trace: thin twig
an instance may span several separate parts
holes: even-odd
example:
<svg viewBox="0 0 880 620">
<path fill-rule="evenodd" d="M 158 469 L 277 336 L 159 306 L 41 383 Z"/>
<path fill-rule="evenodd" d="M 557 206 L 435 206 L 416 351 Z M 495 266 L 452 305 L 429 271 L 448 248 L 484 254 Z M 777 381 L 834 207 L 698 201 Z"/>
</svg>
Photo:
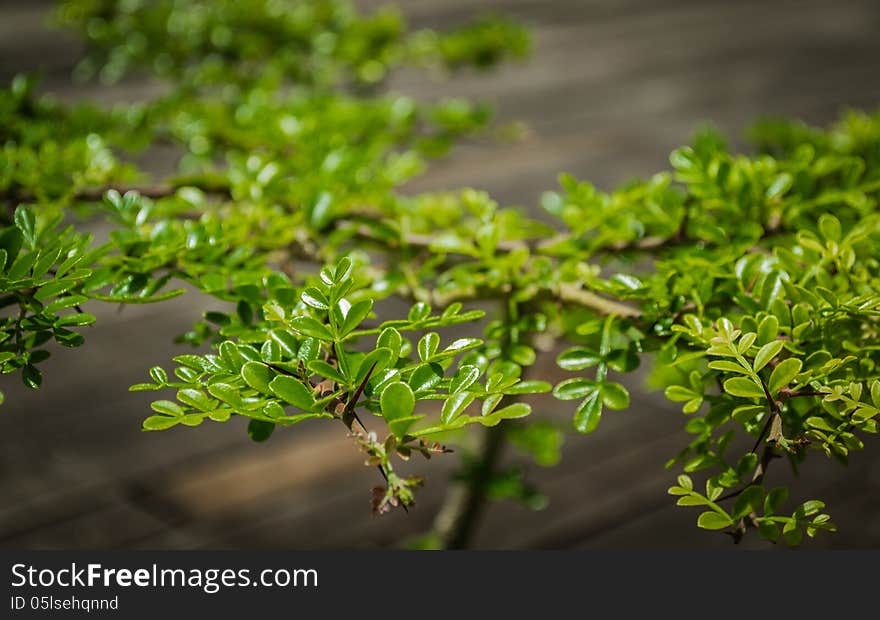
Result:
<svg viewBox="0 0 880 620">
<path fill-rule="evenodd" d="M 766 436 L 770 434 L 770 443 L 764 447 L 758 464 L 754 471 L 752 479 L 748 484 L 737 490 L 724 495 L 717 500 L 719 502 L 736 497 L 749 488 L 762 483 L 770 463 L 775 456 L 774 451 L 776 439 L 772 430 L 773 425 L 780 419 L 780 411 L 778 405 L 771 395 L 765 382 L 759 377 L 762 387 L 769 404 L 768 418 L 761 430 L 757 439 L 750 452 L 756 454 L 758 448 Z"/>
</svg>

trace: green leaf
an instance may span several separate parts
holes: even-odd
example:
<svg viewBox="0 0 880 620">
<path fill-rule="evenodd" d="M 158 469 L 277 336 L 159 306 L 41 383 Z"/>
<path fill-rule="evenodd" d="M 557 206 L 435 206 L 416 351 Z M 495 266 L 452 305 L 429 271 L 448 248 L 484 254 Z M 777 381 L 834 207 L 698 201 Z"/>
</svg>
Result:
<svg viewBox="0 0 880 620">
<path fill-rule="evenodd" d="M 802 518 L 811 516 L 816 514 L 825 508 L 824 502 L 817 500 L 808 500 L 801 505 L 796 512 L 796 515 Z"/>
<path fill-rule="evenodd" d="M 389 383 L 401 380 L 401 374 L 399 370 L 395 368 L 391 368 L 385 370 L 378 374 L 374 374 L 369 380 L 368 384 L 372 393 L 379 394 Z"/>
<path fill-rule="evenodd" d="M 156 384 L 163 385 L 168 382 L 168 376 L 166 372 L 161 366 L 156 366 L 151 368 L 149 372 L 150 376 Z"/>
<path fill-rule="evenodd" d="M 550 392 L 552 388 L 551 384 L 545 381 L 531 380 L 527 380 L 525 381 L 521 381 L 506 389 L 505 393 L 511 395 L 534 394 Z"/>
<path fill-rule="evenodd" d="M 751 379 L 743 377 L 736 377 L 725 380 L 723 385 L 724 391 L 733 396 L 745 398 L 765 398 L 764 389 Z"/>
<path fill-rule="evenodd" d="M 329 303 L 325 295 L 318 289 L 313 287 L 312 287 L 304 290 L 301 295 L 302 301 L 307 305 L 313 308 L 324 311 L 329 309 Z"/>
<path fill-rule="evenodd" d="M 738 519 L 744 517 L 752 512 L 759 511 L 763 500 L 763 488 L 759 486 L 756 485 L 745 488 L 737 497 L 734 504 L 731 515 L 734 519 Z"/>
<path fill-rule="evenodd" d="M 112 303 L 127 304 L 125 305 L 147 304 L 165 301 L 183 294 L 187 291 L 181 288 L 155 295 L 142 297 L 131 295 L 105 295 L 93 292 L 88 292 L 88 296 L 93 299 Z"/>
<path fill-rule="evenodd" d="M 84 338 L 78 333 L 61 328 L 56 328 L 54 331 L 54 336 L 57 343 L 66 347 L 76 347 L 81 346 L 84 342 Z"/>
<path fill-rule="evenodd" d="M 777 487 L 768 492 L 764 502 L 764 513 L 768 515 L 776 514 L 782 506 L 787 500 L 789 493 L 787 487 Z"/>
<path fill-rule="evenodd" d="M 4 250 L 6 254 L 5 266 L 7 267 L 12 264 L 17 257 L 21 249 L 23 241 L 22 232 L 16 227 L 10 227 L 0 232 L 0 249 Z"/>
<path fill-rule="evenodd" d="M 483 400 L 483 404 L 481 408 L 481 413 L 484 417 L 490 414 L 500 402 L 503 398 L 503 394 L 497 393 L 499 394 L 492 394 L 487 397 Z"/>
<path fill-rule="evenodd" d="M 793 519 L 788 521 L 783 528 L 783 537 L 789 546 L 797 546 L 801 544 L 803 538 L 803 534 L 801 530 L 797 525 L 797 521 Z"/>
<path fill-rule="evenodd" d="M 388 385 L 383 391 L 380 397 L 380 404 L 382 416 L 389 424 L 397 420 L 413 417 L 415 402 L 415 398 L 412 390 L 407 384 L 400 382 L 395 382 Z M 406 432 L 406 428 L 402 429 L 398 428 L 394 434 L 401 438 Z"/>
<path fill-rule="evenodd" d="M 308 362 L 307 367 L 311 372 L 318 375 L 323 378 L 330 379 L 340 384 L 347 385 L 350 381 L 339 370 L 323 360 L 313 360 Z"/>
<path fill-rule="evenodd" d="M 782 196 L 791 188 L 794 182 L 794 177 L 786 172 L 778 175 L 774 180 L 767 188 L 765 192 L 765 197 L 769 200 L 773 200 Z"/>
<path fill-rule="evenodd" d="M 778 525 L 772 521 L 760 520 L 758 523 L 758 528 L 760 536 L 764 539 L 775 543 L 778 539 L 780 534 Z"/>
<path fill-rule="evenodd" d="M 630 397 L 629 393 L 624 386 L 618 383 L 610 382 L 603 382 L 600 386 L 600 390 L 602 398 L 603 404 L 610 409 L 620 410 L 628 408 L 630 403 Z"/>
<path fill-rule="evenodd" d="M 593 350 L 582 347 L 573 347 L 565 351 L 557 357 L 557 363 L 562 369 L 570 371 L 579 371 L 597 365 L 601 360 L 601 356 Z"/>
<path fill-rule="evenodd" d="M 737 351 L 741 354 L 745 355 L 746 353 L 751 347 L 757 338 L 757 334 L 753 332 L 749 332 L 742 335 L 739 342 L 737 344 Z"/>
<path fill-rule="evenodd" d="M 177 393 L 177 400 L 194 408 L 206 412 L 216 408 L 217 402 L 207 397 L 201 390 L 193 388 L 180 389 Z"/>
<path fill-rule="evenodd" d="M 248 434 L 253 441 L 258 442 L 265 442 L 272 434 L 275 427 L 274 423 L 256 419 L 250 419 L 247 430 Z"/>
<path fill-rule="evenodd" d="M 271 363 L 276 365 L 284 363 L 282 359 L 283 355 L 282 350 L 276 341 L 270 337 L 262 345 L 260 348 L 260 358 L 267 363 Z M 295 365 L 292 370 L 296 369 Z"/>
<path fill-rule="evenodd" d="M 153 391 L 161 389 L 164 386 L 160 386 L 153 383 L 140 383 L 129 386 L 128 390 L 132 392 L 147 391 Z"/>
<path fill-rule="evenodd" d="M 574 400 L 582 398 L 589 394 L 598 393 L 598 386 L 595 381 L 584 378 L 571 378 L 563 381 L 556 385 L 553 391 L 553 395 L 560 400 Z"/>
<path fill-rule="evenodd" d="M 634 371 L 640 365 L 640 358 L 638 352 L 630 346 L 624 349 L 617 349 L 612 351 L 607 355 L 606 360 L 608 367 L 618 372 L 627 373 Z"/>
<path fill-rule="evenodd" d="M 82 295 L 67 295 L 69 296 L 60 297 L 45 306 L 44 311 L 50 314 L 54 314 L 61 310 L 73 307 L 82 304 L 88 300 L 88 298 Z M 37 297 L 46 287 L 41 287 L 34 296 L 34 298 L 43 301 Z M 54 293 L 51 296 L 58 294 Z"/>
<path fill-rule="evenodd" d="M 42 373 L 37 367 L 31 364 L 24 365 L 22 372 L 22 380 L 26 386 L 32 389 L 37 389 L 40 387 L 42 380 Z"/>
<path fill-rule="evenodd" d="M 414 424 L 426 416 L 421 415 L 416 415 L 394 420 L 388 423 L 388 427 L 392 434 L 399 438 L 402 438 L 407 435 Z"/>
<path fill-rule="evenodd" d="M 801 360 L 794 358 L 788 358 L 778 364 L 771 374 L 768 384 L 768 388 L 771 394 L 777 394 L 780 389 L 787 386 L 801 370 L 802 366 Z"/>
<path fill-rule="evenodd" d="M 364 381 L 368 373 L 372 368 L 372 376 L 378 376 L 391 363 L 392 353 L 390 349 L 385 347 L 380 347 L 369 353 L 362 359 L 355 375 L 354 384 L 359 385 Z"/>
<path fill-rule="evenodd" d="M 301 381 L 289 376 L 283 375 L 279 375 L 272 380 L 269 384 L 270 391 L 284 401 L 304 411 L 310 411 L 315 404 L 312 390 L 304 385 Z"/>
<path fill-rule="evenodd" d="M 440 352 L 432 355 L 430 359 L 433 361 L 437 361 L 454 356 L 458 354 L 478 347 L 484 344 L 482 340 L 474 338 L 461 338 L 454 341 Z"/>
<path fill-rule="evenodd" d="M 441 412 L 441 423 L 448 424 L 461 414 L 474 400 L 476 396 L 474 393 L 461 391 L 451 395 L 444 403 Z"/>
<path fill-rule="evenodd" d="M 369 314 L 372 310 L 373 304 L 373 299 L 365 299 L 354 304 L 349 308 L 344 321 L 340 329 L 340 337 L 344 337 L 357 328 Z"/>
<path fill-rule="evenodd" d="M 601 418 L 602 410 L 602 404 L 599 391 L 594 389 L 579 405 L 575 412 L 574 419 L 574 424 L 577 431 L 586 434 L 593 432 L 598 426 Z"/>
<path fill-rule="evenodd" d="M 408 314 L 408 320 L 412 322 L 418 322 L 425 319 L 430 315 L 431 309 L 430 305 L 420 301 L 412 306 Z"/>
<path fill-rule="evenodd" d="M 245 409 L 239 390 L 229 384 L 220 382 L 208 385 L 207 389 L 210 394 L 221 401 L 230 405 L 235 409 Z"/>
<path fill-rule="evenodd" d="M 465 390 L 477 381 L 481 373 L 478 367 L 471 365 L 462 365 L 458 370 L 456 374 L 451 381 L 449 391 L 451 394 Z"/>
<path fill-rule="evenodd" d="M 382 330 L 376 342 L 377 349 L 381 347 L 388 348 L 391 352 L 392 361 L 396 361 L 400 354 L 403 341 L 402 337 L 399 331 L 392 327 L 388 327 Z"/>
<path fill-rule="evenodd" d="M 817 429 L 827 432 L 834 432 L 836 431 L 835 427 L 830 424 L 825 418 L 817 416 L 809 416 L 805 422 L 806 426 Z"/>
<path fill-rule="evenodd" d="M 667 399 L 674 402 L 685 402 L 701 396 L 690 389 L 686 387 L 677 385 L 671 385 L 666 388 L 664 394 Z"/>
<path fill-rule="evenodd" d="M 711 511 L 707 511 L 700 514 L 697 521 L 698 527 L 709 530 L 720 530 L 728 527 L 732 525 L 731 519 L 717 512 Z"/>
<path fill-rule="evenodd" d="M 8 270 L 8 278 L 13 281 L 18 280 L 22 280 L 27 278 L 36 259 L 37 255 L 37 251 L 33 251 L 19 255 L 19 256 Z"/>
<path fill-rule="evenodd" d="M 495 411 L 487 416 L 477 418 L 482 424 L 491 426 L 495 420 L 517 419 L 528 416 L 531 412 L 531 407 L 525 403 L 514 403 L 501 409 Z"/>
<path fill-rule="evenodd" d="M 36 245 L 36 218 L 31 208 L 24 205 L 19 205 L 16 209 L 14 215 L 14 223 L 21 233 L 23 239 L 29 247 L 34 248 Z"/>
<path fill-rule="evenodd" d="M 782 341 L 777 340 L 768 343 L 762 346 L 757 353 L 754 359 L 753 368 L 755 372 L 759 372 L 762 369 L 781 352 L 783 345 Z"/>
<path fill-rule="evenodd" d="M 179 420 L 182 425 L 193 427 L 198 426 L 204 421 L 207 416 L 205 414 L 193 413 L 189 413 Z"/>
<path fill-rule="evenodd" d="M 818 286 L 813 290 L 832 307 L 835 308 L 839 305 L 840 299 L 836 293 L 822 286 Z"/>
<path fill-rule="evenodd" d="M 353 266 L 351 259 L 348 257 L 343 257 L 336 264 L 334 272 L 334 283 L 341 283 L 350 278 Z"/>
<path fill-rule="evenodd" d="M 603 324 L 602 320 L 592 320 L 581 324 L 576 328 L 576 332 L 580 335 L 591 335 L 600 332 Z"/>
<path fill-rule="evenodd" d="M 171 417 L 164 415 L 154 415 L 147 418 L 143 421 L 143 429 L 147 431 L 159 431 L 168 429 L 180 423 L 180 418 Z"/>
<path fill-rule="evenodd" d="M 271 301 L 263 305 L 263 313 L 267 321 L 283 322 L 286 317 L 286 311 L 281 305 L 273 301 Z M 252 311 L 250 305 L 240 301 L 237 308 L 238 314 L 244 324 L 249 324 L 252 319 Z"/>
<path fill-rule="evenodd" d="M 270 383 L 274 376 L 273 371 L 263 363 L 251 361 L 243 365 L 240 373 L 246 384 L 259 392 L 266 394 L 271 394 Z"/>
<path fill-rule="evenodd" d="M 59 327 L 82 326 L 92 325 L 97 319 L 94 315 L 86 313 L 72 313 L 57 318 L 55 322 L 55 326 Z"/>
<path fill-rule="evenodd" d="M 430 332 L 426 334 L 419 340 L 417 348 L 419 357 L 423 361 L 429 360 L 434 354 L 439 346 L 440 336 L 434 332 Z"/>
<path fill-rule="evenodd" d="M 301 335 L 314 338 L 325 341 L 333 341 L 333 336 L 327 327 L 313 318 L 305 316 L 292 318 L 290 322 L 290 327 Z"/>
<path fill-rule="evenodd" d="M 151 403 L 151 408 L 158 413 L 174 417 L 181 417 L 185 414 L 185 410 L 176 403 L 166 400 L 159 400 Z"/>
<path fill-rule="evenodd" d="M 819 222 L 819 229 L 821 234 L 827 241 L 840 242 L 842 234 L 841 225 L 839 219 L 828 213 L 820 215 Z"/>
<path fill-rule="evenodd" d="M 637 278 L 631 275 L 623 273 L 619 273 L 611 276 L 611 281 L 620 285 L 624 288 L 633 291 L 637 290 L 645 285 Z"/>
<path fill-rule="evenodd" d="M 34 295 L 34 298 L 41 302 L 45 302 L 51 298 L 66 292 L 78 284 L 77 280 L 70 278 L 65 278 L 48 281 L 39 288 Z M 87 300 L 87 298 L 81 297 L 79 303 Z M 54 313 L 54 309 L 49 311 Z M 49 306 L 46 307 L 48 311 Z"/>
<path fill-rule="evenodd" d="M 317 359 L 321 351 L 321 344 L 319 339 L 309 337 L 302 341 L 297 352 L 297 360 L 298 360 L 305 364 L 312 360 Z"/>
<path fill-rule="evenodd" d="M 360 355 L 350 351 L 346 351 L 340 342 L 335 342 L 334 347 L 336 355 L 336 360 L 339 372 L 350 381 L 354 378 L 355 374 L 358 369 L 356 365 L 359 359 L 361 359 Z"/>
<path fill-rule="evenodd" d="M 272 342 L 276 343 L 285 357 L 292 358 L 296 357 L 299 347 L 299 343 L 296 337 L 290 332 L 285 329 L 279 329 L 272 329 L 268 334 Z"/>
<path fill-rule="evenodd" d="M 517 344 L 508 348 L 508 355 L 510 359 L 521 366 L 530 366 L 534 364 L 537 358 L 536 351 L 530 346 L 523 344 Z"/>
<path fill-rule="evenodd" d="M 414 392 L 420 392 L 431 389 L 441 381 L 444 375 L 442 367 L 438 364 L 434 363 L 420 365 L 416 368 L 410 377 L 409 384 Z"/>
<path fill-rule="evenodd" d="M 708 363 L 708 369 L 726 372 L 730 372 L 739 374 L 750 375 L 752 370 L 743 366 L 735 362 L 728 360 L 715 360 Z"/>
<path fill-rule="evenodd" d="M 32 273 L 34 278 L 42 278 L 56 263 L 61 251 L 61 247 L 41 253 L 33 268 Z"/>
<path fill-rule="evenodd" d="M 768 315 L 759 323 L 757 334 L 757 342 L 761 345 L 773 342 L 777 338 L 779 326 L 779 321 L 775 315 Z"/>
<path fill-rule="evenodd" d="M 708 505 L 710 500 L 709 499 L 698 494 L 695 493 L 682 496 L 677 500 L 676 505 L 681 506 L 704 506 Z"/>
</svg>

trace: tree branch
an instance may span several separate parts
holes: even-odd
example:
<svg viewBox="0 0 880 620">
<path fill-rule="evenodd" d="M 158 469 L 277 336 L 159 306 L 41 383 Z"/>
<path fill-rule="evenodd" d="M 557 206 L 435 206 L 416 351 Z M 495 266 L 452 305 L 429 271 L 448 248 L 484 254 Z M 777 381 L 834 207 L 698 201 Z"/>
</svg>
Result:
<svg viewBox="0 0 880 620">
<path fill-rule="evenodd" d="M 751 452 L 757 454 L 757 450 L 764 438 L 768 437 L 768 444 L 763 448 L 759 462 L 754 471 L 752 479 L 749 483 L 737 490 L 729 493 L 719 498 L 718 502 L 736 497 L 749 488 L 762 483 L 771 462 L 775 455 L 774 450 L 776 442 L 781 434 L 781 414 L 778 404 L 772 397 L 764 380 L 758 376 L 769 404 L 768 418 L 761 430 Z"/>
<path fill-rule="evenodd" d="M 615 315 L 624 317 L 637 318 L 642 316 L 641 311 L 637 309 L 617 301 L 602 297 L 592 292 L 573 285 L 563 284 L 559 286 L 558 297 L 560 301 L 575 303 L 584 306 L 591 308 L 605 315 Z"/>
<path fill-rule="evenodd" d="M 475 449 L 478 459 L 475 465 L 467 473 L 465 480 L 452 486 L 449 490 L 442 506 L 435 519 L 434 532 L 440 539 L 445 549 L 463 549 L 468 547 L 484 510 L 488 492 L 497 464 L 503 454 L 505 425 L 503 422 L 497 426 L 485 428 Z M 509 324 L 518 318 L 519 310 L 515 302 L 509 300 L 503 307 L 504 323 Z M 500 406 L 516 402 L 519 397 L 504 397 Z M 514 344 L 518 341 L 510 336 L 505 337 L 507 344 Z"/>
<path fill-rule="evenodd" d="M 484 428 L 474 452 L 479 455 L 479 461 L 469 472 L 468 480 L 454 484 L 449 490 L 441 508 L 434 521 L 434 532 L 441 541 L 444 549 L 463 549 L 469 546 L 484 510 L 487 491 L 497 464 L 503 452 L 504 440 L 504 425 Z"/>
<path fill-rule="evenodd" d="M 88 188 L 78 191 L 71 197 L 73 201 L 100 202 L 107 191 L 115 190 L 122 194 L 133 191 L 147 198 L 158 199 L 171 196 L 188 183 L 179 183 L 175 184 L 140 185 L 110 184 L 105 186 Z M 25 191 L 8 191 L 0 194 L 0 199 L 9 202 L 31 202 L 37 199 L 33 192 Z M 230 197 L 229 189 L 219 186 L 203 186 L 198 188 L 207 193 Z"/>
</svg>

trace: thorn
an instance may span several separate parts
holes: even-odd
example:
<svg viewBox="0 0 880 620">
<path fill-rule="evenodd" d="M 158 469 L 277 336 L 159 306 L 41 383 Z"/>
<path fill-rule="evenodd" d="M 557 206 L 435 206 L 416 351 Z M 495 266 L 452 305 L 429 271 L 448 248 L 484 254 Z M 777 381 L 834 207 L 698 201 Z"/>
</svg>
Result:
<svg viewBox="0 0 880 620">
<path fill-rule="evenodd" d="M 355 410 L 355 406 L 372 374 L 375 368 L 377 362 L 374 362 L 368 371 L 365 377 L 347 403 L 344 411 L 343 412 L 343 420 L 345 420 L 346 416 L 351 415 L 358 423 L 365 432 L 368 432 L 365 426 L 358 416 Z M 352 426 L 348 423 L 349 428 Z"/>
</svg>

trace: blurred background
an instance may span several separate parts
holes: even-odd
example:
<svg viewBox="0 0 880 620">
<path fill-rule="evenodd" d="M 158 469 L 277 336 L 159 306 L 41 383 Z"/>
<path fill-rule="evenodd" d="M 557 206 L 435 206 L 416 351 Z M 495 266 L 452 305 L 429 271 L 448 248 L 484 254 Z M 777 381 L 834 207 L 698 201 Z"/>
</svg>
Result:
<svg viewBox="0 0 880 620">
<path fill-rule="evenodd" d="M 469 186 L 488 190 L 501 202 L 536 210 L 541 192 L 555 187 L 557 174 L 565 170 L 605 188 L 667 168 L 668 152 L 686 141 L 702 122 L 711 122 L 741 148 L 743 131 L 758 115 L 785 114 L 819 125 L 832 121 L 845 106 L 876 109 L 880 98 L 880 3 L 873 0 L 710 1 L 686 0 L 396 0 L 414 27 L 445 28 L 489 10 L 512 16 L 531 27 L 536 43 L 531 60 L 486 74 L 464 73 L 448 83 L 433 82 L 415 72 L 396 75 L 390 88 L 421 98 L 462 95 L 494 102 L 500 123 L 522 122 L 528 129 L 524 139 L 511 144 L 485 139 L 468 141 L 411 186 L 411 191 Z M 43 368 L 46 380 L 38 392 L 24 389 L 17 374 L 2 378 L 6 402 L 0 410 L 0 546 L 39 548 L 250 548 L 387 547 L 428 529 L 443 497 L 455 458 L 437 458 L 417 466 L 429 479 L 414 510 L 373 518 L 368 505 L 375 475 L 335 425 L 305 425 L 276 435 L 264 446 L 248 439 L 243 421 L 150 434 L 139 431 L 151 395 L 126 392 L 127 385 L 144 380 L 148 368 L 182 352 L 171 340 L 192 325 L 212 303 L 193 294 L 163 304 L 117 308 L 93 304 L 98 319 L 80 350 L 56 350 Z M 568 433 L 560 465 L 545 469 L 519 459 L 550 503 L 540 512 L 509 502 L 491 504 L 473 542 L 480 548 L 733 548 L 728 537 L 695 528 L 696 511 L 678 508 L 664 490 L 675 476 L 662 465 L 684 445 L 683 418 L 677 407 L 644 389 L 637 389 L 631 410 L 607 413 L 598 431 L 585 438 Z M 69 76 L 83 48 L 73 35 L 46 27 L 51 4 L 42 0 L 0 1 L 0 79 L 5 84 L 18 72 L 41 72 L 43 89 L 66 100 L 135 101 L 155 93 L 156 85 L 132 79 L 112 87 L 74 84 Z M 824 499 L 840 531 L 808 543 L 808 547 L 880 547 L 880 442 L 874 441 L 844 469 L 814 453 L 791 490 L 798 497 Z M 569 425 L 570 404 L 546 400 L 536 413 Z M 534 375 L 558 380 L 550 354 Z M 791 478 L 780 466 L 771 473 L 775 481 Z M 169 164 L 160 157 L 149 165 L 167 171 Z M 756 539 L 746 546 L 768 548 Z"/>
</svg>

